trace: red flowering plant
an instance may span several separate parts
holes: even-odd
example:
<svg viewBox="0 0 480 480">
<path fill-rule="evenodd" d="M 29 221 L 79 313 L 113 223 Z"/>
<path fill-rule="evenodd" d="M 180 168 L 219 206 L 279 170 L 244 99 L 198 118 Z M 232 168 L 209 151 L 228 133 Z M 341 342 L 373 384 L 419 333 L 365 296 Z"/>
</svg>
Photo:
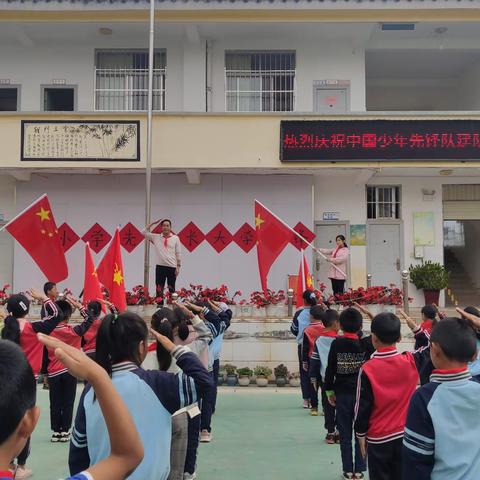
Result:
<svg viewBox="0 0 480 480">
<path fill-rule="evenodd" d="M 149 305 L 154 304 L 156 300 L 155 297 L 150 296 L 147 288 L 142 285 L 138 285 L 133 287 L 132 291 L 126 291 L 126 301 L 127 305 L 131 306 L 136 305 Z"/>
<path fill-rule="evenodd" d="M 7 291 L 10 287 L 10 285 L 6 283 L 0 291 L 0 305 L 5 305 L 7 302 L 10 295 L 10 294 L 7 293 Z"/>
<path fill-rule="evenodd" d="M 219 287 L 215 288 L 204 287 L 203 285 L 198 285 L 190 284 L 190 289 L 183 289 L 178 292 L 179 297 L 191 301 L 200 301 L 204 302 L 210 300 L 221 302 L 231 305 L 236 305 L 236 298 L 242 295 L 241 291 L 236 291 L 231 297 L 227 286 L 223 284 Z"/>
<path fill-rule="evenodd" d="M 386 305 L 392 305 L 399 306 L 403 305 L 404 295 L 403 291 L 391 283 L 389 286 L 373 286 L 366 288 L 361 287 L 357 289 L 350 288 L 343 294 L 332 295 L 329 300 L 335 303 L 350 306 L 356 303 L 363 305 L 379 304 Z"/>
<path fill-rule="evenodd" d="M 251 293 L 250 299 L 250 303 L 254 305 L 258 308 L 265 307 L 269 305 L 276 305 L 280 303 L 285 302 L 286 299 L 284 290 L 276 291 L 268 289 L 265 292 L 261 291 L 256 291 Z"/>
</svg>

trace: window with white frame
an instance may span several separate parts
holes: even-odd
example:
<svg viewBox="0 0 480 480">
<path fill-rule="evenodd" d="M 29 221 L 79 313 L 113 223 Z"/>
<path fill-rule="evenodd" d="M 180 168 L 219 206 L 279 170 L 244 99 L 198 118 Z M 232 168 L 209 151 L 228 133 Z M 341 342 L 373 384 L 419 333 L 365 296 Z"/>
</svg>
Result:
<svg viewBox="0 0 480 480">
<path fill-rule="evenodd" d="M 401 189 L 397 186 L 367 186 L 367 219 L 400 219 L 401 195 Z"/>
<path fill-rule="evenodd" d="M 97 50 L 95 61 L 95 111 L 146 111 L 148 107 L 148 50 L 134 49 L 130 50 Z M 153 90 L 153 110 L 161 111 L 165 110 L 166 53 L 164 50 L 154 51 Z"/>
<path fill-rule="evenodd" d="M 270 112 L 293 111 L 295 107 L 295 85 L 296 57 L 295 52 L 263 51 L 227 51 L 225 57 L 225 74 L 226 112 Z"/>
</svg>

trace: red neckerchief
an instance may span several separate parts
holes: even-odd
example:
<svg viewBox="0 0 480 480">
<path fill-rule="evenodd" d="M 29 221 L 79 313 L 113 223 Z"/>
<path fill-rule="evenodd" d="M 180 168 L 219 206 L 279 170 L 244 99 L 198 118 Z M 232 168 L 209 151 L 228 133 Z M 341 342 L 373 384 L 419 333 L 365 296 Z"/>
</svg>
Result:
<svg viewBox="0 0 480 480">
<path fill-rule="evenodd" d="M 359 340 L 358 334 L 355 333 L 345 332 L 343 334 L 344 339 L 345 338 L 356 340 Z"/>
<path fill-rule="evenodd" d="M 325 331 L 319 336 L 326 337 L 334 337 L 334 338 L 338 337 L 338 332 L 331 330 L 325 329 Z"/>
<path fill-rule="evenodd" d="M 377 352 L 382 353 L 392 352 L 397 350 L 397 347 L 395 346 L 390 346 L 388 347 L 383 347 L 376 350 Z"/>
<path fill-rule="evenodd" d="M 449 369 L 436 369 L 432 371 L 432 374 L 438 374 L 443 375 L 450 374 L 454 374 L 466 372 L 469 370 L 465 367 L 459 367 L 461 368 Z"/>
<path fill-rule="evenodd" d="M 0 479 L 14 479 L 14 474 L 9 470 L 5 471 L 0 471 Z"/>
<path fill-rule="evenodd" d="M 341 246 L 337 246 L 337 247 L 334 252 L 332 256 L 332 258 L 336 258 L 337 255 L 339 250 L 345 247 Z"/>
<path fill-rule="evenodd" d="M 167 249 L 168 245 L 168 239 L 172 236 L 171 232 L 168 236 L 163 236 L 164 240 L 164 248 Z"/>
</svg>

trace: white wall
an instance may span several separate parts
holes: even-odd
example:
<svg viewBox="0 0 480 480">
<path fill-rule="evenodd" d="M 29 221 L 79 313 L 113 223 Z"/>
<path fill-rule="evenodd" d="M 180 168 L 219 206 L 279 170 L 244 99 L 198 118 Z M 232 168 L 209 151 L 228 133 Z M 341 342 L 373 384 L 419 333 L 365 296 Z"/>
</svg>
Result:
<svg viewBox="0 0 480 480">
<path fill-rule="evenodd" d="M 5 231 L 0 231 L 0 288 L 7 284 L 12 285 L 13 277 L 13 241 L 11 236 Z M 0 213 L 6 221 L 10 220 L 15 215 L 15 186 L 16 182 L 13 177 L 6 175 L 0 175 Z"/>
<path fill-rule="evenodd" d="M 293 226 L 299 221 L 312 228 L 311 176 L 254 175 L 203 175 L 201 185 L 188 185 L 184 175 L 153 175 L 153 218 L 168 217 L 173 219 L 173 227 L 177 232 L 192 219 L 205 234 L 220 221 L 234 234 L 245 221 L 254 224 L 253 200 L 257 198 Z M 144 216 L 144 177 L 140 175 L 91 176 L 34 175 L 31 182 L 20 184 L 18 188 L 18 211 L 44 192 L 48 193 L 58 226 L 65 221 L 81 236 L 97 221 L 112 235 L 115 226 L 132 221 L 138 228 L 142 227 Z M 192 254 L 183 248 L 183 267 L 178 286 L 186 286 L 190 283 L 217 286 L 225 282 L 233 291 L 240 289 L 248 297 L 252 291 L 260 289 L 256 252 L 255 247 L 247 255 L 233 242 L 220 255 L 205 241 Z M 20 246 L 16 245 L 14 283 L 16 291 L 35 285 L 40 286 L 46 280 Z M 276 289 L 285 288 L 288 274 L 297 273 L 300 260 L 299 252 L 290 244 L 272 268 L 269 278 L 269 287 Z M 82 289 L 84 265 L 84 242 L 78 242 L 67 254 L 70 276 L 63 284 L 77 293 Z M 127 288 L 143 282 L 143 244 L 130 254 L 122 250 Z M 153 260 L 150 280 L 153 287 Z M 94 259 L 99 261 L 104 251 Z"/>
</svg>

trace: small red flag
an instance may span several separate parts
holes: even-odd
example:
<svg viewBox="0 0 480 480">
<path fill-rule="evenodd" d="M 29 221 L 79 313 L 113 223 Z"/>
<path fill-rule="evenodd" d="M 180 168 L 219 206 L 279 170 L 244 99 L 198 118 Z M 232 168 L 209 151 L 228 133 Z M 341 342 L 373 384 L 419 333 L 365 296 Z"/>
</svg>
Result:
<svg viewBox="0 0 480 480">
<path fill-rule="evenodd" d="M 68 277 L 68 269 L 64 251 L 49 201 L 46 194 L 37 200 L 4 227 L 23 247 L 42 271 L 48 280 L 57 283 Z"/>
<path fill-rule="evenodd" d="M 303 304 L 303 292 L 306 290 L 313 290 L 313 279 L 310 273 L 307 261 L 303 250 L 301 250 L 302 257 L 301 259 L 298 276 L 296 290 L 296 304 L 298 308 Z"/>
<path fill-rule="evenodd" d="M 83 300 L 84 304 L 94 300 L 102 299 L 103 297 L 101 285 L 98 276 L 97 271 L 95 267 L 90 248 L 89 243 L 86 243 L 85 248 L 85 274 L 84 279 Z"/>
<path fill-rule="evenodd" d="M 101 282 L 109 292 L 110 300 L 120 312 L 124 311 L 126 308 L 126 300 L 124 274 L 121 252 L 120 238 L 119 229 L 117 228 L 114 236 L 105 254 L 97 268 L 98 277 Z"/>
<path fill-rule="evenodd" d="M 262 288 L 265 292 L 267 289 L 267 277 L 271 267 L 275 261 L 290 241 L 291 237 L 291 232 L 289 228 L 259 202 L 255 200 L 255 223 L 257 238 L 257 250 L 259 270 Z"/>
</svg>

